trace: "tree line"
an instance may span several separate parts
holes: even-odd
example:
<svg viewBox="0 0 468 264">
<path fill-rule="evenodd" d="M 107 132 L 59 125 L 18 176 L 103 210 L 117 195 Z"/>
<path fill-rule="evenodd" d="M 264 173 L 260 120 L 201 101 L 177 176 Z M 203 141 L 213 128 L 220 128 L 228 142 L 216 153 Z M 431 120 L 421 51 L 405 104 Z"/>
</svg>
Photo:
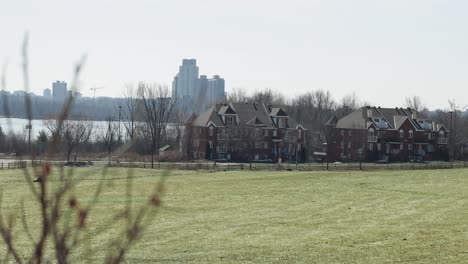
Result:
<svg viewBox="0 0 468 264">
<path fill-rule="evenodd" d="M 126 152 L 151 156 L 152 164 L 159 155 L 159 148 L 168 145 L 172 148 L 171 155 L 180 159 L 191 158 L 186 156 L 191 144 L 189 136 L 184 131 L 185 121 L 191 113 L 182 112 L 176 98 L 170 98 L 170 92 L 167 86 L 142 82 L 134 85 L 127 85 L 124 90 L 122 98 L 115 98 L 112 102 L 108 101 L 103 107 L 107 110 L 90 113 L 86 111 L 95 111 L 96 108 L 83 106 L 89 100 L 79 101 L 84 98 L 78 98 L 71 109 L 73 120 L 66 120 L 60 133 L 60 145 L 57 150 L 68 161 L 75 161 L 75 153 L 106 153 L 110 162 L 112 152 L 131 142 Z M 290 99 L 280 92 L 270 89 L 260 90 L 250 94 L 241 89 L 235 89 L 225 97 L 225 103 L 243 103 L 262 102 L 266 105 L 278 106 L 283 108 L 289 115 L 303 125 L 307 130 L 306 136 L 307 150 L 310 157 L 315 147 L 319 148 L 326 139 L 326 122 L 333 114 L 339 119 L 364 106 L 372 104 L 361 101 L 356 94 L 352 93 L 337 99 L 331 92 L 323 90 L 313 90 L 297 95 Z M 449 100 L 447 110 L 437 110 L 429 111 L 419 96 L 405 97 L 401 106 L 414 109 L 431 119 L 446 126 L 452 133 L 452 158 L 463 160 L 468 142 L 468 116 L 463 111 L 464 107 L 457 104 L 454 100 Z M 10 153 L 26 154 L 31 150 L 35 150 L 39 154 L 45 151 L 49 138 L 58 130 L 54 116 L 49 113 L 46 124 L 47 130 L 41 131 L 36 138 L 29 140 L 25 133 L 21 134 L 7 133 L 4 128 L 0 130 L 0 153 Z M 97 128 L 90 120 L 105 120 L 105 125 Z M 15 110 L 18 106 L 24 108 L 26 102 L 20 103 L 14 101 L 9 103 Z M 31 103 L 34 114 L 35 105 L 33 97 Z M 12 99 L 20 101 L 20 96 Z M 115 123 L 121 120 L 121 126 Z M 12 100 L 10 95 L 6 100 Z M 49 107 L 55 107 L 52 103 Z"/>
<path fill-rule="evenodd" d="M 326 141 L 326 127 L 325 123 L 334 115 L 339 119 L 365 106 L 374 106 L 371 103 L 360 100 L 355 93 L 347 94 L 340 98 L 334 97 L 330 91 L 320 90 L 313 90 L 297 95 L 290 99 L 280 92 L 271 89 L 267 89 L 256 91 L 251 94 L 242 89 L 235 89 L 225 97 L 227 102 L 263 102 L 267 105 L 281 106 L 286 112 L 304 126 L 308 130 L 306 134 L 310 155 L 314 147 L 318 148 L 322 143 Z M 421 115 L 438 123 L 442 124 L 451 131 L 452 142 L 450 155 L 455 159 L 465 159 L 465 153 L 468 157 L 468 113 L 467 106 L 458 105 L 455 100 L 448 100 L 447 108 L 443 110 L 439 109 L 430 111 L 419 96 L 409 96 L 402 99 L 402 104 L 397 107 L 411 108 L 418 111 Z"/>
<path fill-rule="evenodd" d="M 150 155 L 152 166 L 159 149 L 165 145 L 176 145 L 176 141 L 181 139 L 181 128 L 177 121 L 175 108 L 176 100 L 170 97 L 170 90 L 165 86 L 147 83 L 139 83 L 134 87 L 128 87 L 125 91 L 125 97 L 120 99 L 119 105 L 115 105 L 111 115 L 106 116 L 103 126 L 97 127 L 90 117 L 85 115 L 75 115 L 73 119 L 59 121 L 59 116 L 50 116 L 45 122 L 47 130 L 42 130 L 36 138 L 30 139 L 26 132 L 22 133 L 5 132 L 5 128 L 0 128 L 0 152 L 6 155 L 13 153 L 20 155 L 44 155 L 51 138 L 58 137 L 58 144 L 54 147 L 59 155 L 68 162 L 73 162 L 87 156 L 80 156 L 79 153 L 107 153 L 109 163 L 112 155 L 119 155 L 125 152 L 132 152 L 139 155 Z"/>
</svg>

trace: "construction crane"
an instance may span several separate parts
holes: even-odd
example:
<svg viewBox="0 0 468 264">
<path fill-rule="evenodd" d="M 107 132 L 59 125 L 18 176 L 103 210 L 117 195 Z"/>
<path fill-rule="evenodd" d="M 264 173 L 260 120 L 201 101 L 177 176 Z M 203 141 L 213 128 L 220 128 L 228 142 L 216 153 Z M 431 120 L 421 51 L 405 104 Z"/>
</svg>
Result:
<svg viewBox="0 0 468 264">
<path fill-rule="evenodd" d="M 104 88 L 105 87 L 94 87 L 89 89 L 93 91 L 93 98 L 95 98 L 96 90 Z"/>
</svg>

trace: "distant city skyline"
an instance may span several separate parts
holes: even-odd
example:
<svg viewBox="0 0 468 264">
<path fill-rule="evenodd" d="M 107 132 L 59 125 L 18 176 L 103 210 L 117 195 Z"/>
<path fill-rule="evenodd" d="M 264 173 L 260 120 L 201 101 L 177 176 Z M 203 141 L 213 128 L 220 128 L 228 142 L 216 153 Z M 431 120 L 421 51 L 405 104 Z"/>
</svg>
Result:
<svg viewBox="0 0 468 264">
<path fill-rule="evenodd" d="M 468 68 L 468 17 L 464 14 L 468 7 L 468 1 L 402 1 L 304 1 L 298 0 L 286 1 L 165 1 L 93 1 L 85 0 L 77 2 L 17 0 L 4 3 L 0 11 L 0 25 L 1 33 L 0 67 L 8 60 L 7 83 L 9 91 L 22 89 L 20 49 L 24 32 L 29 31 L 29 53 L 31 93 L 40 94 L 56 79 L 71 82 L 73 65 L 84 53 L 89 57 L 82 74 L 82 95 L 92 97 L 91 87 L 105 87 L 96 92 L 96 96 L 121 96 L 126 84 L 140 81 L 155 82 L 171 87 L 173 75 L 183 58 L 196 58 L 204 72 L 219 73 L 227 80 L 226 91 L 241 88 L 249 92 L 269 88 L 279 91 L 289 98 L 313 89 L 329 90 L 337 101 L 346 94 L 356 93 L 360 99 L 374 105 L 386 106 L 403 105 L 405 97 L 418 95 L 430 109 L 448 108 L 448 99 L 455 99 L 460 106 L 468 105 L 468 78 L 465 73 Z"/>
<path fill-rule="evenodd" d="M 210 107 L 216 103 L 224 102 L 226 97 L 225 92 L 225 80 L 218 75 L 213 75 L 213 78 L 207 78 L 207 75 L 199 75 L 199 68 L 196 59 L 183 59 L 178 72 L 175 76 L 172 83 L 172 97 L 177 98 L 179 102 L 177 107 L 186 111 L 198 113 L 205 111 L 206 108 Z"/>
</svg>

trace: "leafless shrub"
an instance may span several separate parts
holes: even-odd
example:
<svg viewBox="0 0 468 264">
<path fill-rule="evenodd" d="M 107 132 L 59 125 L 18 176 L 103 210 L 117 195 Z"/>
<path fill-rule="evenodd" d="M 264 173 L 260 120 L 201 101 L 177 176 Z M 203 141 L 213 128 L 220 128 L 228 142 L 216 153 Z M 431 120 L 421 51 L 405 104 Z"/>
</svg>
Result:
<svg viewBox="0 0 468 264">
<path fill-rule="evenodd" d="M 103 185 L 107 175 L 107 167 L 102 168 L 102 173 L 90 201 L 86 203 L 84 197 L 78 197 L 73 194 L 84 175 L 79 175 L 79 171 L 72 168 L 68 172 L 61 168 L 56 168 L 57 174 L 51 174 L 53 165 L 51 161 L 61 140 L 67 140 L 67 133 L 70 133 L 70 141 L 75 140 L 72 144 L 76 144 L 75 136 L 81 140 L 89 138 L 90 128 L 74 123 L 70 123 L 67 119 L 74 96 L 69 96 L 64 104 L 63 109 L 51 125 L 52 137 L 49 141 L 46 159 L 40 169 L 31 170 L 26 168 L 22 171 L 26 182 L 32 195 L 29 197 L 36 202 L 40 213 L 35 221 L 39 221 L 40 227 L 39 232 L 31 232 L 23 203 L 21 203 L 21 212 L 11 212 L 2 210 L 2 195 L 0 191 L 0 234 L 5 245 L 6 253 L 2 263 L 12 260 L 17 263 L 50 263 L 54 258 L 56 263 L 70 263 L 73 252 L 80 246 L 87 243 L 91 236 L 95 236 L 107 232 L 114 232 L 117 230 L 109 230 L 106 224 L 91 233 L 89 229 L 89 218 L 98 202 L 103 190 Z M 123 261 L 130 248 L 142 235 L 157 211 L 155 208 L 161 207 L 161 198 L 164 188 L 164 181 L 169 172 L 165 173 L 148 198 L 148 202 L 142 205 L 136 205 L 132 203 L 132 178 L 133 174 L 130 169 L 127 175 L 126 193 L 126 202 L 123 210 L 115 215 L 111 220 L 122 219 L 126 223 L 121 231 L 121 235 L 110 242 L 111 246 L 104 260 L 105 263 L 119 263 Z M 84 61 L 84 57 L 76 66 L 74 70 L 74 79 L 71 85 L 73 91 L 77 90 Z M 23 49 L 23 68 L 25 88 L 29 87 L 27 55 L 27 37 Z M 18 244 L 18 235 L 27 236 L 32 244 L 31 252 L 27 253 Z M 131 141 L 114 151 L 118 154 L 125 152 L 130 146 Z M 9 113 L 8 101 L 3 97 L 4 112 Z M 6 87 L 6 77 L 5 70 L 2 79 L 2 89 Z M 31 121 L 30 107 L 27 102 L 29 122 Z M 21 226 L 15 225 L 18 218 L 21 222 Z M 32 183 L 35 177 L 38 184 Z M 67 160 L 71 152 L 67 151 Z"/>
</svg>

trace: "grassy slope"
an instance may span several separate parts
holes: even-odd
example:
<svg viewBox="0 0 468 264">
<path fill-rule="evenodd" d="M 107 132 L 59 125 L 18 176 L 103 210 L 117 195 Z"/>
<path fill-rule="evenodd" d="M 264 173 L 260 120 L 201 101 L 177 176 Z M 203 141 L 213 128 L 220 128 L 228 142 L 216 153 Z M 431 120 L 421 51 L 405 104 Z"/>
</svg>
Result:
<svg viewBox="0 0 468 264">
<path fill-rule="evenodd" d="M 263 263 L 387 263 L 402 262 L 425 263 L 468 263 L 468 223 L 467 204 L 468 170 L 439 170 L 435 171 L 334 172 L 228 172 L 208 173 L 175 171 L 168 181 L 163 209 L 146 231 L 142 240 L 134 246 L 127 259 L 128 263 L 180 262 L 217 263 L 241 262 Z M 116 212 L 125 201 L 125 169 L 110 170 L 109 178 L 101 202 L 92 215 L 88 226 L 91 231 L 106 222 L 111 212 Z M 20 199 L 24 197 L 30 224 L 34 226 L 37 211 L 28 197 L 29 193 L 19 171 L 0 171 L 4 196 L 4 210 L 16 208 Z M 158 170 L 135 170 L 133 200 L 137 203 L 148 202 L 147 196 L 158 179 Z M 109 245 L 102 243 L 107 238 L 115 236 L 115 222 L 108 233 L 91 237 L 89 244 L 99 260 Z M 97 177 L 91 172 L 86 172 L 87 178 L 76 193 L 77 197 L 88 197 L 96 184 Z M 86 248 L 80 248 L 76 261 L 88 262 Z M 26 249 L 29 244 L 27 237 L 20 237 L 21 246 Z"/>
</svg>

